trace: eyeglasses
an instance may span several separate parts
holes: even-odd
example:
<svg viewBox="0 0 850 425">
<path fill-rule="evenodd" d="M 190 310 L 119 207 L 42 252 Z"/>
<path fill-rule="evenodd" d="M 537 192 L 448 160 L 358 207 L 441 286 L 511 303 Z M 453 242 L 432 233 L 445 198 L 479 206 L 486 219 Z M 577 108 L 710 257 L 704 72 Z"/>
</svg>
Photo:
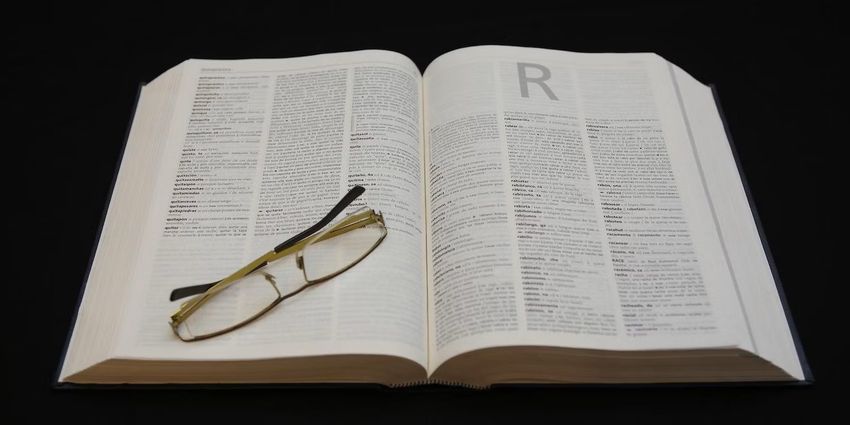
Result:
<svg viewBox="0 0 850 425">
<path fill-rule="evenodd" d="M 179 288 L 172 291 L 169 300 L 173 301 L 193 295 L 197 296 L 183 303 L 178 311 L 172 315 L 170 325 L 176 336 L 186 342 L 202 340 L 235 330 L 257 319 L 285 300 L 298 294 L 310 287 L 329 280 L 354 266 L 373 251 L 384 239 L 387 233 L 382 214 L 367 207 L 362 208 L 335 223 L 323 231 L 319 232 L 352 202 L 366 190 L 360 186 L 354 186 L 321 221 L 298 234 L 221 280 L 210 283 Z M 280 259 L 296 252 L 295 264 L 303 273 L 304 283 L 296 289 L 285 293 L 281 292 L 272 266 L 280 263 Z"/>
</svg>

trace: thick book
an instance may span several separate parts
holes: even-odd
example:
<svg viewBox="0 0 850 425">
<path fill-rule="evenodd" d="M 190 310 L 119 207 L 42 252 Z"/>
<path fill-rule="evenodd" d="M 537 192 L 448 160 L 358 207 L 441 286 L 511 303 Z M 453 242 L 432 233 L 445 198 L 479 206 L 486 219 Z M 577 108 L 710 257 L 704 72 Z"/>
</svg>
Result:
<svg viewBox="0 0 850 425">
<path fill-rule="evenodd" d="M 141 88 L 109 202 L 57 378 L 59 387 L 80 384 L 376 384 L 394 387 L 434 383 L 480 388 L 516 384 L 805 383 L 812 379 L 713 90 L 660 56 L 649 53 L 591 54 L 505 46 L 477 46 L 451 51 L 437 58 L 422 73 L 411 60 L 395 52 L 372 50 L 283 59 L 186 60 Z M 183 342 L 168 324 L 182 300 L 170 301 L 174 288 L 220 280 L 316 222 L 354 185 L 367 189 L 346 213 L 365 206 L 382 211 L 387 231 L 383 242 L 350 269 L 283 302 L 253 322 L 231 332 L 201 341 Z M 294 272 L 276 284 L 295 288 L 304 283 L 293 255 L 278 260 Z"/>
</svg>

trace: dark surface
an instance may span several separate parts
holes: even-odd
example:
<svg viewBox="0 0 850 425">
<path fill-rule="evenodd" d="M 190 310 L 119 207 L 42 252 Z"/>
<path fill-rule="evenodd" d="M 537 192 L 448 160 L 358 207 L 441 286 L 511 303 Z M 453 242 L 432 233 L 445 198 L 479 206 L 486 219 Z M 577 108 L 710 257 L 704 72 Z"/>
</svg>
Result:
<svg viewBox="0 0 850 425">
<path fill-rule="evenodd" d="M 846 212 L 836 200 L 847 196 L 843 149 L 849 138 L 837 131 L 848 115 L 843 99 L 847 82 L 839 80 L 839 61 L 848 48 L 845 24 L 837 7 L 817 2 L 774 9 L 770 3 L 723 5 L 680 5 L 673 2 L 617 7 L 609 5 L 547 7 L 535 2 L 463 12 L 454 8 L 422 13 L 365 4 L 351 7 L 322 3 L 313 11 L 280 4 L 275 9 L 238 3 L 219 7 L 201 4 L 173 11 L 174 4 L 140 4 L 130 10 L 34 4 L 24 11 L 3 10 L 3 63 L 2 70 L 4 211 L 5 245 L 22 254 L 7 256 L 4 318 L 9 333 L 3 344 L 3 418 L 34 421 L 53 415 L 99 422 L 177 423 L 238 422 L 262 418 L 289 423 L 337 420 L 392 422 L 422 422 L 548 419 L 612 422 L 793 422 L 840 413 L 833 399 L 847 373 L 838 363 L 846 345 L 846 275 L 839 275 L 838 232 L 845 233 Z M 97 231 L 138 83 L 149 80 L 186 58 L 288 57 L 367 48 L 390 49 L 407 55 L 423 69 L 435 57 L 454 48 L 480 44 L 503 44 L 591 52 L 652 51 L 666 57 L 702 81 L 715 83 L 816 381 L 813 386 L 788 388 L 513 389 L 479 392 L 434 388 L 399 391 L 373 390 L 55 391 L 51 384 Z"/>
</svg>

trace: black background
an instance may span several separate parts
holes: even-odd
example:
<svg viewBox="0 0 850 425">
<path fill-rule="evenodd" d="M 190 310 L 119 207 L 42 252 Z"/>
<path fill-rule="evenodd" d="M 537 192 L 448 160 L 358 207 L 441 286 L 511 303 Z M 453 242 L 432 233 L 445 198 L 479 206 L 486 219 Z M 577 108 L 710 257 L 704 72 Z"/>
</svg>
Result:
<svg viewBox="0 0 850 425">
<path fill-rule="evenodd" d="M 849 137 L 837 131 L 847 120 L 842 62 L 848 50 L 844 16 L 833 4 L 816 2 L 777 7 L 769 2 L 731 4 L 660 2 L 621 5 L 517 2 L 504 6 L 461 7 L 458 2 L 419 12 L 412 8 L 417 2 L 390 4 L 317 2 L 304 4 L 231 2 L 220 6 L 209 4 L 136 3 L 131 8 L 32 3 L 20 11 L 4 8 L 2 83 L 3 201 L 5 248 L 19 254 L 5 255 L 1 304 L 7 333 L 2 346 L 4 417 L 30 422 L 52 415 L 62 420 L 82 419 L 93 422 L 185 423 L 349 420 L 356 421 L 438 423 L 448 420 L 495 421 L 517 419 L 610 422 L 669 422 L 714 423 L 731 419 L 758 423 L 799 421 L 838 411 L 837 390 L 847 371 L 838 362 L 847 353 L 846 276 L 838 273 L 846 248 L 839 251 L 837 240 L 846 230 L 846 184 L 843 151 Z M 116 166 L 137 87 L 187 58 L 287 57 L 370 48 L 388 49 L 407 55 L 422 69 L 438 55 L 458 47 L 483 44 L 504 44 L 586 52 L 656 52 L 704 82 L 715 83 L 816 381 L 810 387 L 758 388 L 503 389 L 486 392 L 431 388 L 396 391 L 291 389 L 187 391 L 57 391 L 51 386 Z"/>
</svg>

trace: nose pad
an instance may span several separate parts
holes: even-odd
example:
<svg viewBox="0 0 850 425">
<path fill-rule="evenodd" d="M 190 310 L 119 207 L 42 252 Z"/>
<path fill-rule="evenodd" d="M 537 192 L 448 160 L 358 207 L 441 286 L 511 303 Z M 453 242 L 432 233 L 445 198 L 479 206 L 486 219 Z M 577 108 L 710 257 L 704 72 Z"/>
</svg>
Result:
<svg viewBox="0 0 850 425">
<path fill-rule="evenodd" d="M 276 287 L 276 283 L 275 276 L 272 275 L 266 272 L 262 272 L 266 280 L 274 286 Z"/>
<path fill-rule="evenodd" d="M 276 280 L 275 276 L 270 274 L 266 272 L 261 272 L 264 276 L 265 280 L 267 280 L 270 284 L 279 297 L 281 296 L 280 290 L 278 288 L 276 284 Z"/>
<path fill-rule="evenodd" d="M 296 264 L 299 269 L 303 270 L 304 266 L 303 261 L 303 256 L 299 255 L 297 256 L 296 257 Z"/>
</svg>

